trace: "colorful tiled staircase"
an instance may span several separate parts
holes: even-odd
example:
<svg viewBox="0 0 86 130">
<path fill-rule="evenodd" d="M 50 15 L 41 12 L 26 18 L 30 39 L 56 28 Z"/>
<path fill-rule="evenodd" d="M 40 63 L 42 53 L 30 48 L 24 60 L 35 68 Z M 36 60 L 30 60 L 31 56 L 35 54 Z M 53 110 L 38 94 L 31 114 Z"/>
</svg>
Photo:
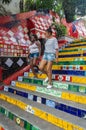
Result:
<svg viewBox="0 0 86 130">
<path fill-rule="evenodd" d="M 25 71 L 24 76 L 19 76 L 17 81 L 13 81 L 12 80 L 11 85 L 7 86 L 5 84 L 4 89 L 5 90 L 0 92 L 0 113 L 4 115 L 8 118 L 12 120 L 22 128 L 26 130 L 86 130 L 86 42 L 82 42 L 78 43 L 74 42 L 74 43 L 69 44 L 59 51 L 59 55 L 58 64 L 54 63 L 53 66 L 52 70 L 53 76 L 52 75 L 53 81 L 53 88 L 49 89 L 46 88 L 47 83 L 44 83 L 43 80 L 47 76 L 44 74 L 40 75 L 39 73 L 38 75 L 38 79 L 34 78 L 33 79 L 33 74 L 30 72 L 26 72 Z M 10 123 L 9 126 L 10 128 Z"/>
</svg>

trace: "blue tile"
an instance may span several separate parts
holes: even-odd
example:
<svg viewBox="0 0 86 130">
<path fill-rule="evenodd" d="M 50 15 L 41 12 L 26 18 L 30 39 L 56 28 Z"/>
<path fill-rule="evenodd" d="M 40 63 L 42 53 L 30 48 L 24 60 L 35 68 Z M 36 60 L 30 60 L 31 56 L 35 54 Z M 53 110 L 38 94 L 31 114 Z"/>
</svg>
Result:
<svg viewBox="0 0 86 130">
<path fill-rule="evenodd" d="M 42 98 L 42 104 L 46 104 L 46 98 Z"/>
<path fill-rule="evenodd" d="M 28 99 L 33 100 L 33 95 L 29 93 L 28 94 Z"/>
<path fill-rule="evenodd" d="M 46 100 L 46 105 L 50 107 L 55 108 L 55 102 L 50 100 Z"/>
<path fill-rule="evenodd" d="M 33 101 L 37 101 L 37 96 L 34 95 L 33 97 Z"/>
</svg>

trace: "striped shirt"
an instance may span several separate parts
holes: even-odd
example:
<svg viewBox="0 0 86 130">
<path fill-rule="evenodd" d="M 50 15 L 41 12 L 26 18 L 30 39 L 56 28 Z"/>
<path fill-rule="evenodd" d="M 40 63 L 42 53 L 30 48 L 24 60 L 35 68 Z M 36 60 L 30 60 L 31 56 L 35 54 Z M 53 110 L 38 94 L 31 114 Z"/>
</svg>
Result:
<svg viewBox="0 0 86 130">
<path fill-rule="evenodd" d="M 49 39 L 48 38 L 45 44 L 45 51 L 43 52 L 47 53 L 51 53 L 55 54 L 56 50 L 57 48 L 58 50 L 58 42 L 56 38 L 53 37 Z"/>
</svg>

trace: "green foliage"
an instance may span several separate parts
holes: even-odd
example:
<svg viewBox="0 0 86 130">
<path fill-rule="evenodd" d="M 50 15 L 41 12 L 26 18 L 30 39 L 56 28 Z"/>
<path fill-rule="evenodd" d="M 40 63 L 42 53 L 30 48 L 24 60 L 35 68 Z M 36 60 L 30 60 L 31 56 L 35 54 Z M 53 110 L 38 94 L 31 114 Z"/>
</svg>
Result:
<svg viewBox="0 0 86 130">
<path fill-rule="evenodd" d="M 79 15 L 83 16 L 86 15 L 86 0 L 76 0 L 76 7 L 77 9 L 76 14 Z"/>
<path fill-rule="evenodd" d="M 55 0 L 25 0 L 25 11 L 28 11 L 42 9 L 47 9 L 52 10 L 53 6 L 53 4 Z"/>
<path fill-rule="evenodd" d="M 59 15 L 60 19 L 60 23 L 61 21 L 61 20 L 64 16 L 64 11 L 62 7 L 62 2 L 58 3 L 56 6 L 55 4 L 54 11 Z"/>
<path fill-rule="evenodd" d="M 54 26 L 56 31 L 56 37 L 59 38 L 66 35 L 67 33 L 67 28 L 62 24 L 53 23 L 52 26 Z"/>
<path fill-rule="evenodd" d="M 75 14 L 76 4 L 76 0 L 63 0 L 63 3 L 62 3 L 65 15 L 67 22 L 71 22 L 75 20 Z"/>
</svg>

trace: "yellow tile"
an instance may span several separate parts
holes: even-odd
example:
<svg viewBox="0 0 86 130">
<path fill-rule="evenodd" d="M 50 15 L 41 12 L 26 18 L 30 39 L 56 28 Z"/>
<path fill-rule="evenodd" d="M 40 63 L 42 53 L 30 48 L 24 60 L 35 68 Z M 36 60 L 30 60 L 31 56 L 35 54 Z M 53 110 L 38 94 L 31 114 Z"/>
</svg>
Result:
<svg viewBox="0 0 86 130">
<path fill-rule="evenodd" d="M 21 83 L 16 83 L 16 87 L 22 88 L 33 91 L 36 91 L 36 86 L 27 84 Z"/>
<path fill-rule="evenodd" d="M 62 126 L 63 122 L 62 119 L 56 117 L 52 115 L 52 123 L 57 126 L 61 128 L 64 126 Z"/>
<path fill-rule="evenodd" d="M 1 94 L 0 95 L 0 99 L 6 100 L 6 99 L 5 95 Z"/>
<path fill-rule="evenodd" d="M 79 103 L 84 104 L 86 104 L 86 96 L 79 96 Z"/>
<path fill-rule="evenodd" d="M 67 57 L 69 58 L 58 58 L 59 63 L 61 61 L 76 61 L 77 58 L 77 62 L 79 59 L 79 62 L 81 58 L 83 60 L 81 61 L 86 61 L 86 57 L 71 57 L 73 58 Z"/>
<path fill-rule="evenodd" d="M 16 99 L 15 99 L 8 97 L 7 100 L 9 103 L 16 105 L 17 104 Z"/>
<path fill-rule="evenodd" d="M 65 48 L 62 50 L 69 50 L 78 49 L 82 48 L 80 49 L 85 48 L 86 48 L 86 46 L 79 46 L 77 47 Z"/>
<path fill-rule="evenodd" d="M 63 121 L 62 128 L 67 129 L 68 125 L 69 124 L 65 121 Z"/>
<path fill-rule="evenodd" d="M 62 92 L 62 98 L 68 100 L 69 100 L 69 93 L 65 92 Z"/>
<path fill-rule="evenodd" d="M 16 105 L 21 108 L 21 109 L 26 110 L 27 104 L 24 103 L 18 100 L 17 99 L 17 104 Z"/>
<path fill-rule="evenodd" d="M 63 55 L 67 55 L 78 54 L 82 54 L 84 52 L 82 50 L 80 51 L 68 52 L 62 52 L 60 53 L 59 51 L 59 56 Z"/>
<path fill-rule="evenodd" d="M 70 93 L 70 95 L 69 100 L 73 101 L 78 102 L 78 96 L 74 94 Z"/>
<path fill-rule="evenodd" d="M 75 83 L 86 84 L 86 77 L 84 77 L 72 76 L 72 82 Z"/>
<path fill-rule="evenodd" d="M 47 77 L 46 74 L 37 74 L 38 78 L 39 78 L 43 79 Z M 33 73 L 29 73 L 28 76 L 28 77 L 32 78 L 34 76 Z"/>
</svg>

